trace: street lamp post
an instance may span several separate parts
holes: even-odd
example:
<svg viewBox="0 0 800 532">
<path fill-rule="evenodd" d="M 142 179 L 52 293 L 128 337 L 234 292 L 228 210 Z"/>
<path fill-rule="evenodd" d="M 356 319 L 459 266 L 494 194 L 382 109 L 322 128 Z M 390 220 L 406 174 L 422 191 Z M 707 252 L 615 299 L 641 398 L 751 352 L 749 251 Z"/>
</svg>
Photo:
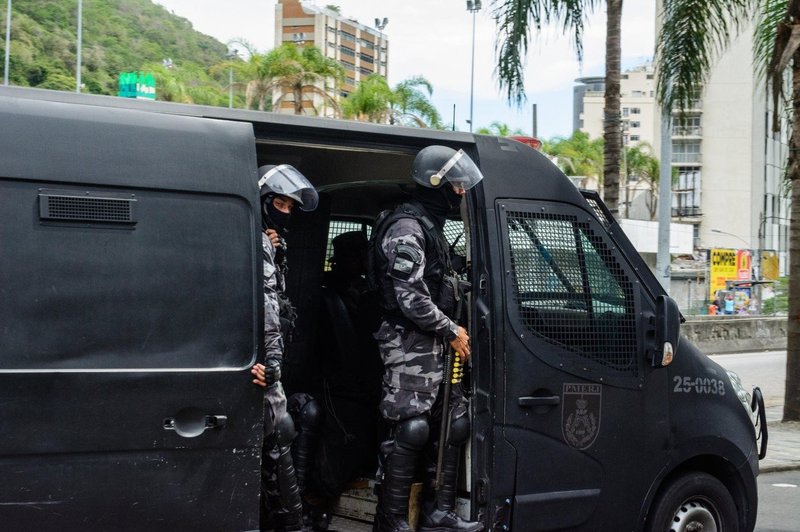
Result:
<svg viewBox="0 0 800 532">
<path fill-rule="evenodd" d="M 77 27 L 77 39 L 76 62 L 76 92 L 81 93 L 81 67 L 82 59 L 81 55 L 82 51 L 81 47 L 82 45 L 82 0 L 78 0 Z"/>
<path fill-rule="evenodd" d="M 234 48 L 228 51 L 227 58 L 231 63 L 229 66 L 229 109 L 232 108 L 233 98 L 233 67 L 232 62 L 234 58 L 238 57 L 238 50 Z"/>
<path fill-rule="evenodd" d="M 470 83 L 470 103 L 469 126 L 469 131 L 473 132 L 473 109 L 474 87 L 474 67 L 475 45 L 475 15 L 482 8 L 481 0 L 467 0 L 467 9 L 472 15 L 472 39 L 471 60 Z"/>
<path fill-rule="evenodd" d="M 738 235 L 728 232 L 717 229 L 711 229 L 710 231 L 713 233 L 723 234 L 729 236 L 733 237 L 739 240 L 746 245 L 745 249 L 751 249 L 749 242 L 746 241 Z"/>
<path fill-rule="evenodd" d="M 385 17 L 381 18 L 375 18 L 374 21 L 375 26 L 379 33 L 379 36 L 377 50 L 377 66 L 376 73 L 381 74 L 386 78 L 386 72 L 381 73 L 382 59 L 382 32 L 388 23 L 389 19 Z"/>
<path fill-rule="evenodd" d="M 8 86 L 9 82 L 9 75 L 10 53 L 10 46 L 11 24 L 11 0 L 7 0 L 6 32 L 5 39 L 5 48 L 4 71 L 4 85 Z"/>
</svg>

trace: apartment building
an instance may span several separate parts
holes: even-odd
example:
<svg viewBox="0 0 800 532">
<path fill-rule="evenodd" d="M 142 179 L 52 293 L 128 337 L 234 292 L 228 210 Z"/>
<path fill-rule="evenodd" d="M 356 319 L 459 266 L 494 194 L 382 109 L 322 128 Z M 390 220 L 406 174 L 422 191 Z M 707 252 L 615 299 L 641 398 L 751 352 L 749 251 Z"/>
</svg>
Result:
<svg viewBox="0 0 800 532">
<path fill-rule="evenodd" d="M 655 102 L 655 78 L 652 64 L 647 64 L 621 73 L 620 85 L 622 129 L 621 134 L 625 146 L 633 146 L 640 142 L 647 142 L 657 151 L 660 145 L 659 124 Z M 604 98 L 605 77 L 584 77 L 576 80 L 577 85 L 574 89 L 574 100 L 573 123 L 574 127 L 589 134 L 590 138 L 603 137 Z"/>
<path fill-rule="evenodd" d="M 787 273 L 788 245 L 788 200 L 783 193 L 783 170 L 787 141 L 785 131 L 774 136 L 768 129 L 771 122 L 771 108 L 762 81 L 754 75 L 751 32 L 745 30 L 714 65 L 703 90 L 682 117 L 674 111 L 671 134 L 672 166 L 678 170 L 672 191 L 672 222 L 692 225 L 694 250 L 701 251 L 717 247 L 775 251 L 779 257 L 781 274 Z M 628 147 L 644 140 L 653 146 L 656 157 L 660 156 L 661 115 L 655 96 L 655 77 L 651 64 L 623 73 L 621 84 L 621 104 L 623 119 L 623 140 Z M 574 123 L 592 137 L 602 136 L 604 78 L 579 78 L 574 94 L 583 100 L 574 110 Z M 631 218 L 642 218 L 643 212 L 636 206 L 646 192 L 628 183 L 632 197 L 629 212 Z"/>
<path fill-rule="evenodd" d="M 620 101 L 622 125 L 620 133 L 623 145 L 628 148 L 646 142 L 657 158 L 660 148 L 660 124 L 657 107 L 655 103 L 655 78 L 653 66 L 649 63 L 622 73 L 620 81 Z M 573 127 L 589 134 L 590 138 L 603 137 L 604 99 L 605 77 L 584 77 L 576 80 L 576 84 L 573 90 Z M 621 213 L 625 218 L 648 219 L 653 206 L 652 199 L 647 197 L 650 188 L 648 184 L 634 178 L 630 181 L 621 183 L 620 200 Z M 621 170 L 625 172 L 626 162 L 623 158 Z"/>
<path fill-rule="evenodd" d="M 297 0 L 278 0 L 275 9 L 275 47 L 287 42 L 293 42 L 299 45 L 313 45 L 322 50 L 327 57 L 337 60 L 345 69 L 345 81 L 339 88 L 339 98 L 344 97 L 351 93 L 362 79 L 374 73 L 387 77 L 389 43 L 386 35 L 382 31 L 387 21 L 376 19 L 375 29 L 360 23 L 326 7 L 318 7 L 310 3 Z M 308 107 L 314 107 L 318 113 L 324 116 L 333 116 L 333 109 L 325 109 L 321 98 L 316 97 L 303 104 Z M 291 112 L 293 105 L 291 101 L 284 101 L 279 112 Z M 332 90 L 330 85 L 325 89 Z"/>
</svg>

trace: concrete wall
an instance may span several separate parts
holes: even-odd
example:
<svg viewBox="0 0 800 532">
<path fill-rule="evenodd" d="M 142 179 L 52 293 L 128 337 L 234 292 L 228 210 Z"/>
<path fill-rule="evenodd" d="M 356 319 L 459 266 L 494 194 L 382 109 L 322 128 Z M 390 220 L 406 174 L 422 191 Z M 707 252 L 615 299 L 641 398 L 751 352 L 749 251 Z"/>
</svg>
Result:
<svg viewBox="0 0 800 532">
<path fill-rule="evenodd" d="M 787 318 L 783 317 L 707 316 L 705 317 L 687 317 L 687 321 L 681 326 L 681 334 L 693 343 L 706 354 L 728 353 L 733 352 L 767 350 L 786 350 Z"/>
</svg>

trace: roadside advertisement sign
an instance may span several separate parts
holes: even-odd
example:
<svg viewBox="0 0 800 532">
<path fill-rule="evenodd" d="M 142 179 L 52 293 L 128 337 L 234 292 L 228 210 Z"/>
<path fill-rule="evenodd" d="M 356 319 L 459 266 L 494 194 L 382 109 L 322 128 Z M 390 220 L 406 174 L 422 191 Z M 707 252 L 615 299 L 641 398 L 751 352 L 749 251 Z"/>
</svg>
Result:
<svg viewBox="0 0 800 532">
<path fill-rule="evenodd" d="M 760 263 L 761 267 L 761 278 L 765 280 L 770 280 L 777 281 L 780 275 L 779 268 L 779 259 L 777 253 L 773 250 L 762 250 L 761 253 Z"/>
<path fill-rule="evenodd" d="M 138 72 L 122 72 L 119 76 L 119 85 L 118 96 L 122 97 L 154 100 L 156 97 L 156 84 L 155 79 L 152 73 Z"/>
<path fill-rule="evenodd" d="M 751 280 L 752 270 L 752 255 L 751 250 L 741 249 L 736 251 L 736 275 L 735 279 L 742 281 L 745 280 Z"/>
<path fill-rule="evenodd" d="M 717 248 L 710 249 L 710 256 L 709 265 L 710 269 L 709 276 L 709 299 L 714 300 L 717 291 L 726 289 L 726 280 L 738 280 L 737 255 L 737 250 Z"/>
</svg>

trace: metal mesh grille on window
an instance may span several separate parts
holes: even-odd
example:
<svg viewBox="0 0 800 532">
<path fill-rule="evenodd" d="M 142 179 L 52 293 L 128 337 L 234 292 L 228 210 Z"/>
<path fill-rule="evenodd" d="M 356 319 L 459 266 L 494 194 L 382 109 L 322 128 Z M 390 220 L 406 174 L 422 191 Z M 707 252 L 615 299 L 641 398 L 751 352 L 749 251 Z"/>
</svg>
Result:
<svg viewBox="0 0 800 532">
<path fill-rule="evenodd" d="M 604 227 L 609 227 L 610 223 L 605 214 L 603 210 L 596 199 L 591 197 L 586 197 L 587 201 L 592 209 L 595 215 Z"/>
<path fill-rule="evenodd" d="M 330 220 L 329 225 L 329 231 L 326 251 L 325 270 L 330 269 L 330 260 L 334 253 L 333 239 L 344 233 L 355 231 L 363 234 L 364 238 L 368 240 L 371 233 L 372 227 L 367 223 L 348 220 Z"/>
<path fill-rule="evenodd" d="M 626 276 L 603 241 L 592 233 L 588 224 L 578 222 L 574 216 L 520 212 L 510 212 L 507 218 L 514 298 L 523 326 L 538 337 L 567 349 L 577 358 L 587 358 L 621 373 L 632 376 L 638 375 L 636 325 L 632 283 Z"/>
<path fill-rule="evenodd" d="M 49 218 L 63 220 L 109 222 L 131 222 L 131 203 L 125 200 L 102 198 L 57 196 L 47 196 Z"/>
</svg>

